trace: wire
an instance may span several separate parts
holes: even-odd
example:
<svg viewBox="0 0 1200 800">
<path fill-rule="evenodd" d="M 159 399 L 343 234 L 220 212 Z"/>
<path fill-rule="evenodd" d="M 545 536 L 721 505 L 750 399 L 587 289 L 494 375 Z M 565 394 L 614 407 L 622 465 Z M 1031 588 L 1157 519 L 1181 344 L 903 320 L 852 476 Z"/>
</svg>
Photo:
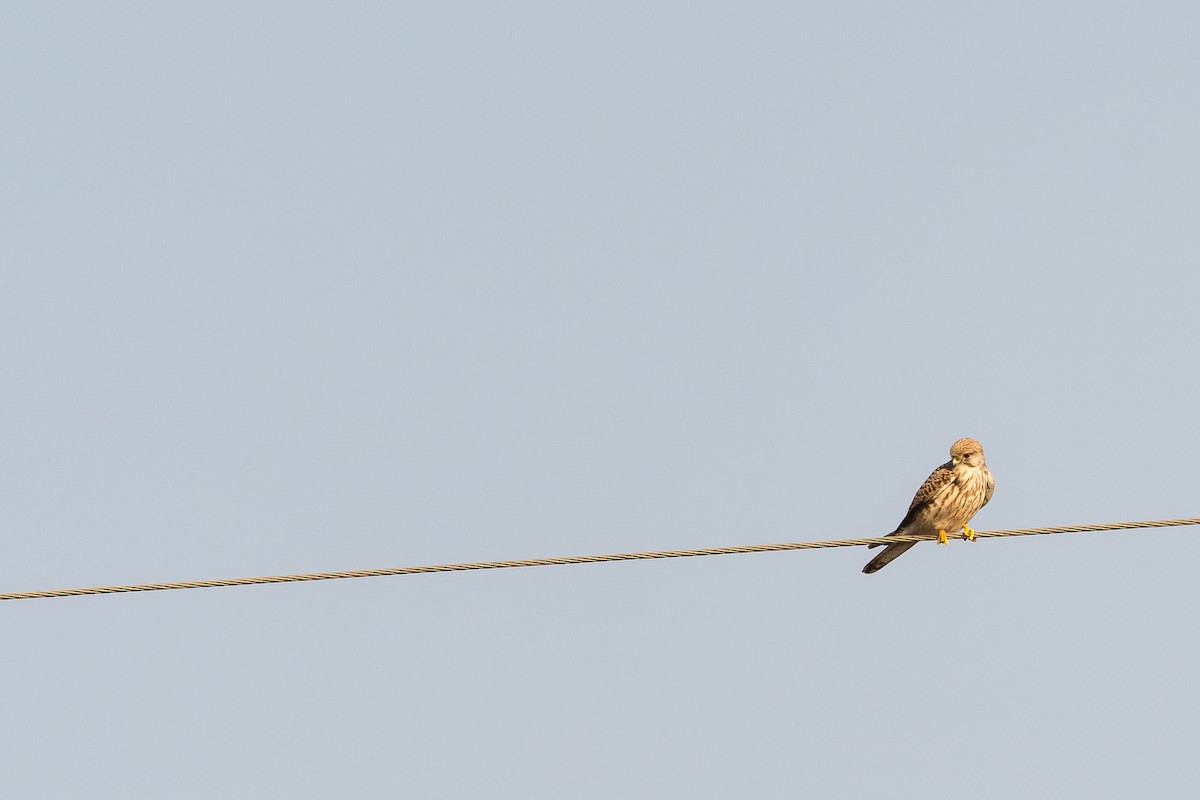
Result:
<svg viewBox="0 0 1200 800">
<path fill-rule="evenodd" d="M 0 593 L 0 600 L 19 600 L 183 589 L 223 587 L 462 571 L 703 556 L 816 549 L 910 542 L 931 541 L 929 537 L 901 536 L 880 537 L 662 551 L 639 552 L 435 565 L 222 579 L 20 592 Z M 1178 519 L 1021 529 L 1004 529 L 976 532 L 976 538 L 990 538 L 1200 525 L 1200 518 Z"/>
</svg>

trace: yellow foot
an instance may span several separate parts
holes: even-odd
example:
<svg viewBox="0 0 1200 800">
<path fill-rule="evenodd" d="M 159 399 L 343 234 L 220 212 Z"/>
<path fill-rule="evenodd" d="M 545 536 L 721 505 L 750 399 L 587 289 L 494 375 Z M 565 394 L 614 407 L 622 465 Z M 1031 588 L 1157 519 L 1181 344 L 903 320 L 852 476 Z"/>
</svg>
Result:
<svg viewBox="0 0 1200 800">
<path fill-rule="evenodd" d="M 945 530 L 938 530 L 937 543 L 940 544 L 948 544 L 948 538 L 947 534 Z"/>
<path fill-rule="evenodd" d="M 963 538 L 969 541 L 974 542 L 976 541 L 976 531 L 967 525 L 963 525 Z"/>
</svg>

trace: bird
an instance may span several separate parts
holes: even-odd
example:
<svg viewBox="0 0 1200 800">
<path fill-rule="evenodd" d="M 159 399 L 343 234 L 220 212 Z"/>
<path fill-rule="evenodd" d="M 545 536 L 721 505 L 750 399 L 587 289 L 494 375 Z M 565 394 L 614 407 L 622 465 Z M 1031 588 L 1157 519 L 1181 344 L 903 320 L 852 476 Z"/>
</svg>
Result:
<svg viewBox="0 0 1200 800">
<path fill-rule="evenodd" d="M 917 491 L 905 517 L 897 528 L 886 536 L 915 536 L 937 540 L 940 545 L 948 542 L 948 534 L 956 533 L 961 529 L 966 540 L 975 541 L 975 532 L 968 523 L 991 500 L 994 490 L 994 478 L 986 464 L 982 444 L 973 438 L 959 438 L 950 448 L 951 460 L 935 469 Z M 863 573 L 870 574 L 878 571 L 914 546 L 915 542 L 900 542 L 888 545 L 863 568 Z M 884 546 L 871 543 L 870 548 Z"/>
</svg>

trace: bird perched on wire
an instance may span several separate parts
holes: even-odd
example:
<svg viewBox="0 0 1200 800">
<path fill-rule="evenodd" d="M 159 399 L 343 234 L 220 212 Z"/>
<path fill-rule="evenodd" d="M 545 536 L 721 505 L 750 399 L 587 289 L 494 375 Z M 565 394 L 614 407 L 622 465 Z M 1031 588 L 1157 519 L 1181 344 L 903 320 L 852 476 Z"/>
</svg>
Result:
<svg viewBox="0 0 1200 800">
<path fill-rule="evenodd" d="M 919 536 L 937 540 L 940 545 L 948 542 L 948 535 L 962 530 L 964 538 L 975 542 L 975 532 L 968 524 L 977 512 L 990 501 L 994 490 L 994 478 L 986 465 L 982 445 L 974 438 L 960 438 L 950 448 L 951 461 L 936 468 L 916 493 L 907 514 L 895 531 L 887 536 Z M 863 568 L 863 572 L 869 574 L 878 571 L 914 546 L 915 542 L 901 542 L 888 545 Z M 872 544 L 872 548 L 882 545 Z"/>
</svg>

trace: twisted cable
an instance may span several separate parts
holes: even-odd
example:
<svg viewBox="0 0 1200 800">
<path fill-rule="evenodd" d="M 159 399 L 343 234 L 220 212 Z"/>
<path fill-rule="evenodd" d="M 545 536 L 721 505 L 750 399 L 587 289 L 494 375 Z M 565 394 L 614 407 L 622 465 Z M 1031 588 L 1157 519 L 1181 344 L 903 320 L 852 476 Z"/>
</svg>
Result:
<svg viewBox="0 0 1200 800">
<path fill-rule="evenodd" d="M 689 557 L 798 550 L 806 550 L 929 541 L 930 537 L 889 536 L 863 538 L 658 551 L 637 552 L 432 565 L 203 580 L 0 593 L 0 600 L 40 599 L 92 595 L 269 584 L 479 570 Z M 977 539 L 989 538 L 1093 532 L 1200 525 L 1200 518 L 1177 519 L 1019 529 L 1002 529 L 976 532 Z"/>
</svg>

